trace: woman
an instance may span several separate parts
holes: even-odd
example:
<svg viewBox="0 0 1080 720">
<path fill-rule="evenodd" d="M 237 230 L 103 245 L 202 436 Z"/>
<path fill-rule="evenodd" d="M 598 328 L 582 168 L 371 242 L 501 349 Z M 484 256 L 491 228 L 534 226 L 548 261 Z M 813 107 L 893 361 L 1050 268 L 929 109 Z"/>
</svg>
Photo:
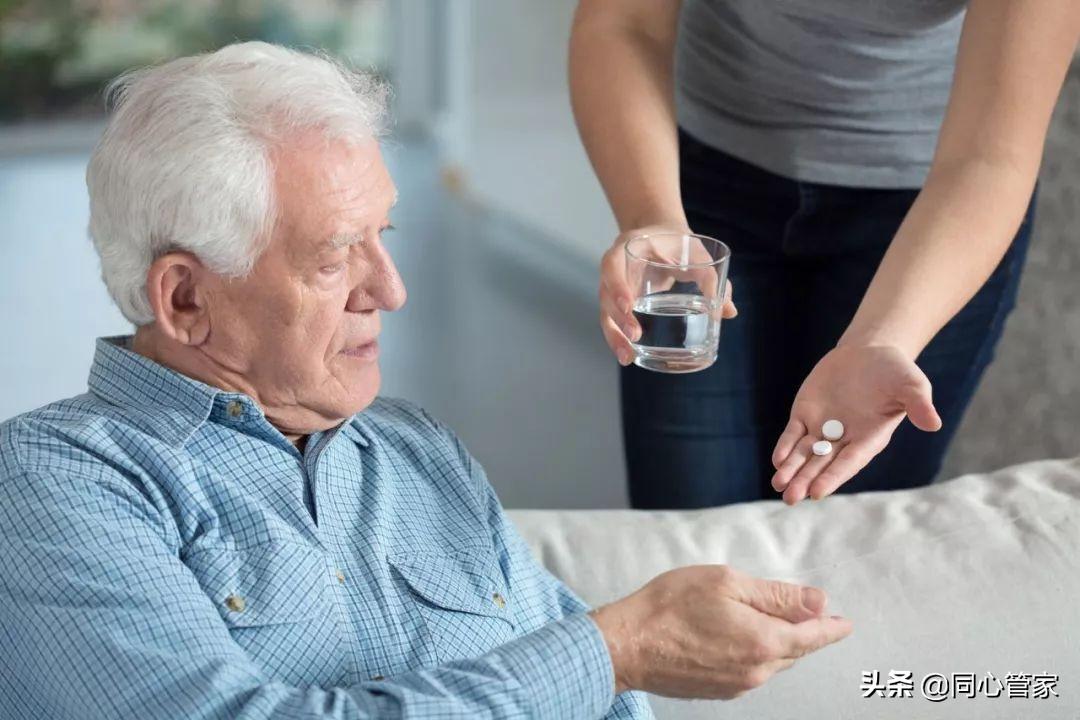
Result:
<svg viewBox="0 0 1080 720">
<path fill-rule="evenodd" d="M 889 0 L 580 0 L 569 51 L 572 100 L 581 136 L 619 224 L 620 234 L 603 258 L 600 289 L 602 331 L 622 366 L 623 423 L 632 505 L 642 508 L 690 508 L 759 499 L 780 491 L 788 504 L 840 492 L 911 487 L 931 482 L 998 340 L 1015 296 L 1032 226 L 1033 194 L 1049 120 L 1080 34 L 1080 4 L 1072 0 Z M 635 368 L 630 341 L 641 332 L 630 311 L 622 247 L 628 237 L 658 229 L 691 230 L 721 239 L 733 249 L 730 277 L 737 292 L 741 318 L 724 324 L 718 361 L 704 372 L 669 376 Z M 828 419 L 841 420 L 845 433 L 824 456 L 810 452 Z"/>
</svg>

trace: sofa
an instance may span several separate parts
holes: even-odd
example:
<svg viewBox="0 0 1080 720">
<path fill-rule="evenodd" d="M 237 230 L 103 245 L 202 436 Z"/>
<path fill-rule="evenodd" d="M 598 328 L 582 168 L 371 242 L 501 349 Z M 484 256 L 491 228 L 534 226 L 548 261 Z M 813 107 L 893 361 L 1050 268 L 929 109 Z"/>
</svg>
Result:
<svg viewBox="0 0 1080 720">
<path fill-rule="evenodd" d="M 751 718 L 755 720 L 866 718 L 952 718 L 977 719 L 1080 718 L 1080 459 L 1032 462 L 985 474 L 973 474 L 913 490 L 835 496 L 790 507 L 772 500 L 698 511 L 578 510 L 574 511 L 514 510 L 509 514 L 541 562 L 591 604 L 599 605 L 627 595 L 664 570 L 688 564 L 725 563 L 757 576 L 817 585 L 828 591 L 830 612 L 852 618 L 856 632 L 845 641 L 808 656 L 758 689 L 732 701 L 688 701 L 651 697 L 658 719 Z"/>
</svg>

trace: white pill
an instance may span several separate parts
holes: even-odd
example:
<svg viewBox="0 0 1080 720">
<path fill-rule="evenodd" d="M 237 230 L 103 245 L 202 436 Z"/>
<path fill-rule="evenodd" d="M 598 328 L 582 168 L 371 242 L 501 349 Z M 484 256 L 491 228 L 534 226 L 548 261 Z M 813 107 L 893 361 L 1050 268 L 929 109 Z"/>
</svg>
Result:
<svg viewBox="0 0 1080 720">
<path fill-rule="evenodd" d="M 836 441 L 841 439 L 844 433 L 844 424 L 838 420 L 830 419 L 825 422 L 822 427 L 822 434 L 825 439 L 832 441 Z"/>
<path fill-rule="evenodd" d="M 830 454 L 832 451 L 832 443 L 827 440 L 821 440 L 816 442 L 812 446 L 812 452 L 818 456 L 824 456 Z"/>
</svg>

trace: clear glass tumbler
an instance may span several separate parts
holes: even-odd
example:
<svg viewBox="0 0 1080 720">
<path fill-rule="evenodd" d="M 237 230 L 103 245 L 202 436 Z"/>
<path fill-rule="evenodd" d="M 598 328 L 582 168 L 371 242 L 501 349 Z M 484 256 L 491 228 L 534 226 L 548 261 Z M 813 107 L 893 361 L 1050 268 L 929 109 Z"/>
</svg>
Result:
<svg viewBox="0 0 1080 720">
<path fill-rule="evenodd" d="M 716 360 L 730 251 L 723 242 L 703 235 L 678 233 L 655 233 L 632 237 L 625 245 L 627 277 L 633 297 L 633 314 L 641 328 L 641 335 L 634 344 L 636 366 L 668 374 L 693 372 L 709 367 Z"/>
</svg>

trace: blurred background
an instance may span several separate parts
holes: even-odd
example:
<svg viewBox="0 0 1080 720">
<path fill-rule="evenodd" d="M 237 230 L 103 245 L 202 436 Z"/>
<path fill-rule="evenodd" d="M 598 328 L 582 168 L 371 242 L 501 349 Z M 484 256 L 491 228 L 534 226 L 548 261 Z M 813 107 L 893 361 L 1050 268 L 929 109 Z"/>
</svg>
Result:
<svg viewBox="0 0 1080 720">
<path fill-rule="evenodd" d="M 105 120 L 101 91 L 106 81 L 125 70 L 251 38 L 323 49 L 391 80 L 395 128 L 386 145 L 387 159 L 401 193 L 389 245 L 411 294 L 406 308 L 383 321 L 383 393 L 417 401 L 455 429 L 483 464 L 507 507 L 593 508 L 626 506 L 615 362 L 603 344 L 596 319 L 597 262 L 616 230 L 574 130 L 566 86 L 566 48 L 575 0 L 14 0 L 0 0 L 0 305 L 7 339 L 0 355 L 0 420 L 84 390 L 95 337 L 132 331 L 107 296 L 87 233 L 86 162 Z M 944 478 L 1035 458 L 1070 456 L 1080 453 L 1080 248 L 1076 228 L 1080 174 L 1080 72 L 1073 68 L 1056 113 L 1044 160 L 1036 230 L 1018 307 L 1009 320 L 1004 340 L 948 457 Z"/>
</svg>

